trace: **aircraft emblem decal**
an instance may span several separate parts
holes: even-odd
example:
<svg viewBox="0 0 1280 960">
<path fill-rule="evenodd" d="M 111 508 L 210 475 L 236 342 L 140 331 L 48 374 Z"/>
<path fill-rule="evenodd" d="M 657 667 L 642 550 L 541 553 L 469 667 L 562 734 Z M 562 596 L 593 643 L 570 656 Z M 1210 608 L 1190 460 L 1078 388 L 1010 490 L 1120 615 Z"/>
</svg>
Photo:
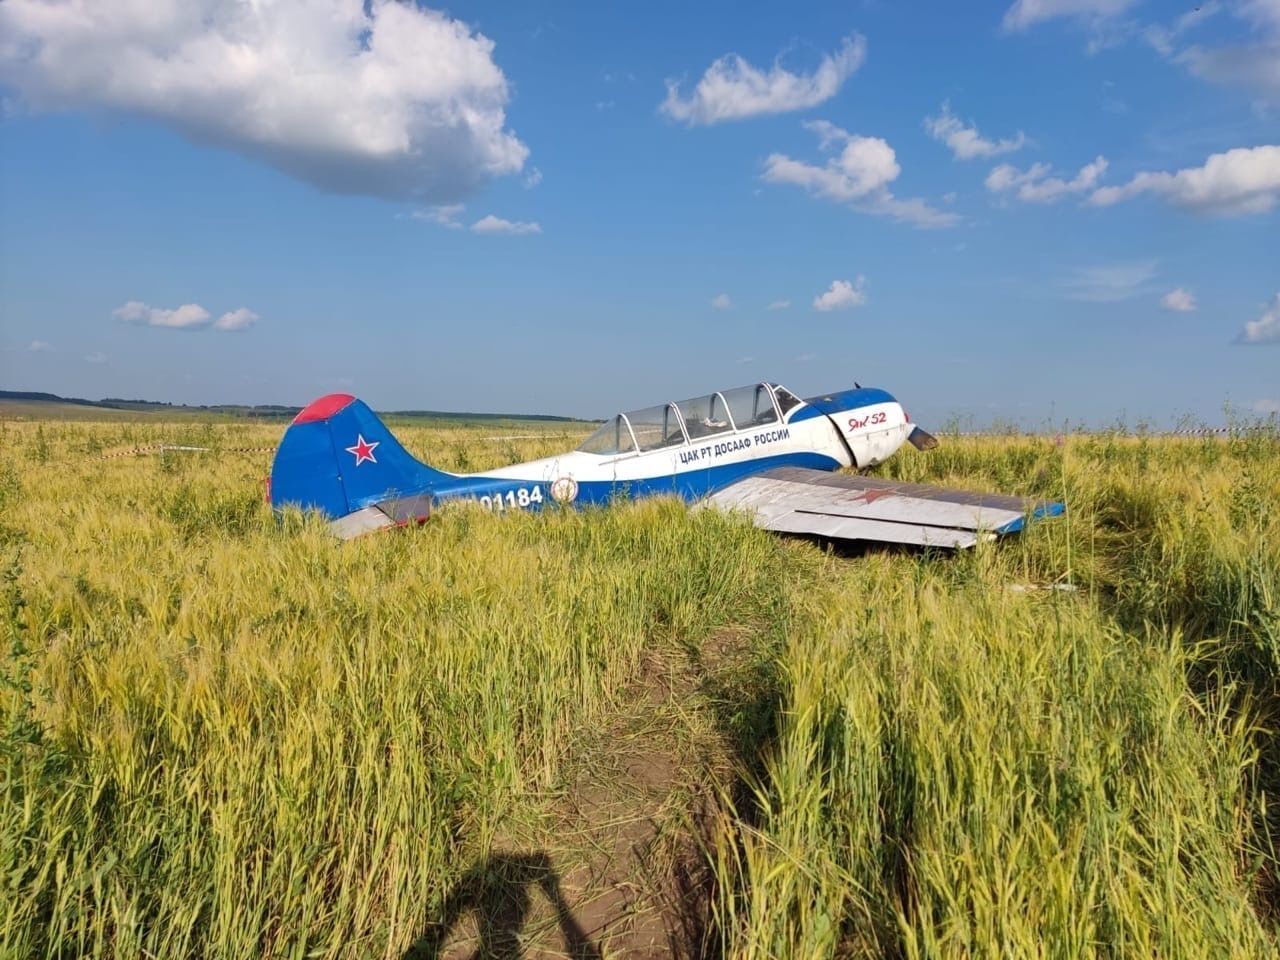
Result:
<svg viewBox="0 0 1280 960">
<path fill-rule="evenodd" d="M 578 484 L 572 477 L 562 476 L 554 481 L 551 486 L 551 492 L 553 499 L 560 503 L 568 503 L 574 501 L 578 494 Z"/>
<path fill-rule="evenodd" d="M 374 453 L 375 448 L 380 445 L 380 441 L 368 442 L 363 438 L 362 434 L 358 434 L 357 444 L 344 449 L 356 457 L 355 465 L 358 467 L 366 461 L 377 463 Z"/>
</svg>

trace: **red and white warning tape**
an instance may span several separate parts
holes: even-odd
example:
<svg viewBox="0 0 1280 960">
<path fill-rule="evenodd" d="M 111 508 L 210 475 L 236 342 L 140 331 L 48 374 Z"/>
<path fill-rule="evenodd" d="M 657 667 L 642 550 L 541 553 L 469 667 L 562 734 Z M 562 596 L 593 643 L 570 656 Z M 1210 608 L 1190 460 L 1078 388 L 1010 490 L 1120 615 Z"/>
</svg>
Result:
<svg viewBox="0 0 1280 960">
<path fill-rule="evenodd" d="M 165 444 L 153 444 L 100 455 L 91 459 L 98 460 L 106 460 L 140 455 L 152 453 L 177 452 L 210 452 L 213 448 L 200 446 Z M 266 453 L 275 451 L 276 446 L 264 447 L 222 447 L 216 449 L 218 453 Z"/>
</svg>

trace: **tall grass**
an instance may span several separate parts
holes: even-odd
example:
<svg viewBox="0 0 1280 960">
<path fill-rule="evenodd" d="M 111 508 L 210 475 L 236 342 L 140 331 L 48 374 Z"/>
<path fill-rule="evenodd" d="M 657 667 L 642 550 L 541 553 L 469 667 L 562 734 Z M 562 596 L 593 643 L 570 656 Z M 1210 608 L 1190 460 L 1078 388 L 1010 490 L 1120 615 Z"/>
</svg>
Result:
<svg viewBox="0 0 1280 960">
<path fill-rule="evenodd" d="M 831 567 L 808 601 L 810 614 L 777 657 L 784 689 L 782 730 L 757 788 L 758 822 L 720 846 L 721 920 L 729 951 L 751 957 L 1043 955 L 1271 956 L 1277 946 L 1273 791 L 1278 777 L 1276 616 L 1280 616 L 1280 449 L 1274 435 L 1258 434 L 1227 442 L 1092 438 L 953 441 L 929 457 L 893 460 L 898 475 L 1047 496 L 1068 494 L 1070 517 L 960 559 L 880 553 Z M 1025 589 L 1069 582 L 1076 592 Z"/>
<path fill-rule="evenodd" d="M 49 466 L 23 464 L 9 484 L 5 658 L 10 677 L 1 701 L 10 723 L 2 748 L 0 954 L 7 956 L 233 957 L 398 956 L 418 937 L 456 879 L 491 847 L 506 818 L 554 776 L 571 730 L 605 714 L 645 649 L 666 642 L 695 643 L 715 626 L 777 601 L 784 586 L 770 540 L 739 523 L 660 501 L 624 511 L 505 518 L 465 509 L 444 512 L 423 528 L 339 546 L 316 523 L 295 514 L 278 526 L 261 500 L 260 462 L 228 455 L 175 460 L 86 461 L 79 449 L 103 428 L 45 428 L 54 450 Z M 6 428 L 7 462 L 30 436 Z"/>
<path fill-rule="evenodd" d="M 261 499 L 268 457 L 234 451 L 273 443 L 278 428 L 224 424 L 0 424 L 0 955 L 20 957 L 400 957 L 440 913 L 451 887 L 504 841 L 504 830 L 560 778 L 578 732 L 606 723 L 646 656 L 673 643 L 696 654 L 710 635 L 730 625 L 750 649 L 728 665 L 706 647 L 707 689 L 741 752 L 746 786 L 711 852 L 719 888 L 715 916 L 725 954 L 747 957 L 1046 955 L 1268 956 L 1277 949 L 1276 791 L 1280 783 L 1280 445 L 1273 433 L 1199 442 L 1125 437 L 950 439 L 927 456 L 906 451 L 885 468 L 897 477 L 1068 499 L 1068 517 L 960 556 L 875 550 L 849 558 L 766 536 L 740 521 L 657 501 L 598 512 L 499 517 L 463 508 L 444 512 L 421 528 L 340 545 L 300 514 L 277 523 Z M 564 450 L 572 436 L 489 441 L 490 429 L 406 428 L 406 446 L 445 469 L 478 469 Z M 92 458 L 158 441 L 213 447 L 210 454 Z"/>
</svg>

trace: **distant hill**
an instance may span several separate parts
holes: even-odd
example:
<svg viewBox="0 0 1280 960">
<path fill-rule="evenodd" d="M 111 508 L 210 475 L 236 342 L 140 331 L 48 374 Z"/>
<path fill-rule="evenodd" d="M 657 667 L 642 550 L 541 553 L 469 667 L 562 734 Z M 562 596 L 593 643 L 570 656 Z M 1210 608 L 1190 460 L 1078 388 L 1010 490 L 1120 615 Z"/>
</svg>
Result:
<svg viewBox="0 0 1280 960">
<path fill-rule="evenodd" d="M 258 420 L 281 421 L 293 418 L 303 408 L 276 404 L 247 405 L 233 404 L 191 405 L 135 399 L 107 398 L 100 400 L 66 397 L 44 392 L 0 390 L 0 404 L 11 411 L 29 406 L 33 414 L 61 409 L 64 415 L 66 406 L 132 413 L 190 416 L 195 415 L 211 415 Z M 378 411 L 382 416 L 453 421 L 528 421 L 566 423 L 582 422 L 575 418 L 542 414 L 485 413 L 422 410 Z"/>
</svg>

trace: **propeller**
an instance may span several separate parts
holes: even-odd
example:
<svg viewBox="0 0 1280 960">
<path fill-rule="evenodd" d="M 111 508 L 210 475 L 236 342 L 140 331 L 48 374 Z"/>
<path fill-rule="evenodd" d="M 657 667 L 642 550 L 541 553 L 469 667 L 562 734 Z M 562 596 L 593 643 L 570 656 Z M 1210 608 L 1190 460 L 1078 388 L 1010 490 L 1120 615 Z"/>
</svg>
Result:
<svg viewBox="0 0 1280 960">
<path fill-rule="evenodd" d="M 934 449 L 939 445 L 939 441 L 931 434 L 916 426 L 908 436 L 907 439 L 916 449 L 922 451 Z"/>
</svg>

